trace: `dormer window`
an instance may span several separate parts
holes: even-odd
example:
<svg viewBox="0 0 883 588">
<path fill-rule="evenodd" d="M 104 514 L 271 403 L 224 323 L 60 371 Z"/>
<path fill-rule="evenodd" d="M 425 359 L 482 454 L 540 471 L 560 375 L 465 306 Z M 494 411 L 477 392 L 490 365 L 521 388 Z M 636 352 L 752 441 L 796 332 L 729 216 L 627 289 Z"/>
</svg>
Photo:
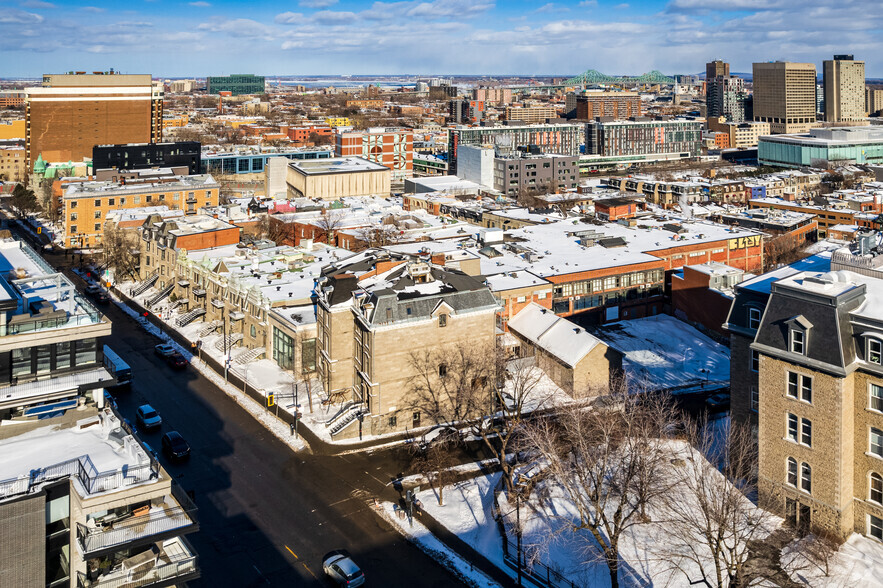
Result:
<svg viewBox="0 0 883 588">
<path fill-rule="evenodd" d="M 806 355 L 808 342 L 809 332 L 813 325 L 803 315 L 799 315 L 785 321 L 789 328 L 788 341 L 788 349 L 793 353 L 801 355 Z"/>
<path fill-rule="evenodd" d="M 756 308 L 748 308 L 748 328 L 756 331 L 759 327 L 761 319 L 761 310 Z"/>
<path fill-rule="evenodd" d="M 790 351 L 801 355 L 805 355 L 805 340 L 806 334 L 804 331 L 796 329 L 791 329 L 790 334 Z"/>
<path fill-rule="evenodd" d="M 440 314 L 438 317 L 438 326 L 441 327 L 446 327 L 447 325 L 447 314 Z"/>
<path fill-rule="evenodd" d="M 883 365 L 883 341 L 875 338 L 869 338 L 867 341 L 867 361 L 874 364 Z"/>
</svg>

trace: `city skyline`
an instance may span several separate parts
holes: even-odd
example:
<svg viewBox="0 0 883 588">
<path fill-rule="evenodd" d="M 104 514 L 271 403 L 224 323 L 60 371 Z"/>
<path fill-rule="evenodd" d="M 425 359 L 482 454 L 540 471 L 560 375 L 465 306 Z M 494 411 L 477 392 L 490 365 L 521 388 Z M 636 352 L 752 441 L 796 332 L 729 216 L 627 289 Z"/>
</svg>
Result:
<svg viewBox="0 0 883 588">
<path fill-rule="evenodd" d="M 122 9 L 118 3 L 101 0 L 87 2 L 31 0 L 0 0 L 0 47 L 6 58 L 0 77 L 37 77 L 44 73 L 74 70 L 115 70 L 169 77 L 217 75 L 246 72 L 266 75 L 455 74 L 525 75 L 576 74 L 591 68 L 611 74 L 639 74 L 656 68 L 668 74 L 701 72 L 705 62 L 719 57 L 731 63 L 733 72 L 750 72 L 753 61 L 807 61 L 819 65 L 834 54 L 851 53 L 867 62 L 867 77 L 883 77 L 883 64 L 872 60 L 883 48 L 883 18 L 868 0 L 790 2 L 786 0 L 648 0 L 626 3 L 602 0 L 574 0 L 553 3 L 525 0 L 510 2 L 451 0 L 388 2 L 359 2 L 348 0 L 310 0 L 271 2 L 136 0 Z"/>
</svg>

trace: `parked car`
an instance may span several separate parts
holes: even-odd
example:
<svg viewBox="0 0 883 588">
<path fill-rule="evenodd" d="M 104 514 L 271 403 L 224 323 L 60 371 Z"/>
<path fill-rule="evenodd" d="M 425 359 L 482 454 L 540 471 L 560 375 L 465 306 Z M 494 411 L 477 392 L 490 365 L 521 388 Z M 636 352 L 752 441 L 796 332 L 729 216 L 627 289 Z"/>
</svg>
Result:
<svg viewBox="0 0 883 588">
<path fill-rule="evenodd" d="M 345 586 L 349 588 L 353 588 L 361 586 L 365 583 L 365 575 L 355 563 L 348 552 L 344 550 L 336 550 L 326 554 L 323 558 L 323 569 L 326 575 L 328 576 L 340 586 Z"/>
<path fill-rule="evenodd" d="M 189 364 L 188 360 L 179 352 L 176 351 L 171 354 L 165 357 L 167 364 L 174 369 L 182 369 L 186 368 Z"/>
<path fill-rule="evenodd" d="M 94 285 L 88 285 L 84 290 L 86 294 L 91 295 L 95 295 L 100 294 L 101 290 L 99 286 L 92 284 Z"/>
<path fill-rule="evenodd" d="M 108 304 L 110 302 L 110 298 L 106 293 L 102 292 L 96 297 L 96 302 L 99 304 L 104 305 Z"/>
<path fill-rule="evenodd" d="M 146 431 L 156 429 L 160 427 L 162 423 L 162 420 L 160 416 L 154 408 L 148 404 L 138 406 L 136 413 L 136 420 L 142 429 Z"/>
<path fill-rule="evenodd" d="M 176 351 L 175 347 L 169 344 L 159 344 L 154 347 L 155 353 L 157 355 L 164 358 L 168 357 L 177 352 Z"/>
<path fill-rule="evenodd" d="M 190 447 L 188 443 L 178 431 L 171 431 L 163 435 L 161 442 L 163 453 L 170 459 L 177 459 L 182 460 L 190 457 Z"/>
<path fill-rule="evenodd" d="M 717 393 L 706 399 L 706 405 L 710 410 L 717 411 L 726 410 L 730 405 L 730 395 L 727 393 Z"/>
</svg>

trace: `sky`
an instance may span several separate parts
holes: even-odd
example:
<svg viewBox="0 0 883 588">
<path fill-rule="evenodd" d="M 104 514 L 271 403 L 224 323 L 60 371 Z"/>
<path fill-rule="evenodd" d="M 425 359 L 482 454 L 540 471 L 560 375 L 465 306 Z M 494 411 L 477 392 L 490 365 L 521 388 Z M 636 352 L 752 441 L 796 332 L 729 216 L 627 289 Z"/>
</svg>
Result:
<svg viewBox="0 0 883 588">
<path fill-rule="evenodd" d="M 39 77 L 44 73 L 114 69 L 127 73 L 150 73 L 159 78 L 251 73 L 265 75 L 414 74 L 573 75 L 592 68 L 611 75 L 636 75 L 657 69 L 667 74 L 702 73 L 705 62 L 719 57 L 731 63 L 731 72 L 751 72 L 751 62 L 777 60 L 821 62 L 835 54 L 849 53 L 866 62 L 866 76 L 883 78 L 883 15 L 879 0 L 633 0 L 577 0 L 546 2 L 539 0 L 412 0 L 388 2 L 361 2 L 350 0 L 292 0 L 288 1 L 176 0 L 0 0 L 0 77 Z"/>
</svg>

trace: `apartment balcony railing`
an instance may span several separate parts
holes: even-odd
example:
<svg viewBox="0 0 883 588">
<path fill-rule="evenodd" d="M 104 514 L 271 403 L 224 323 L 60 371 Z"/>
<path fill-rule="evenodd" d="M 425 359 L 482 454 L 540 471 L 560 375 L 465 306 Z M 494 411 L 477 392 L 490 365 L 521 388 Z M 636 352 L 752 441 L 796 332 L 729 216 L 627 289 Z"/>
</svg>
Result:
<svg viewBox="0 0 883 588">
<path fill-rule="evenodd" d="M 110 570 L 93 579 L 87 574 L 78 571 L 77 588 L 145 588 L 161 584 L 165 586 L 176 584 L 182 584 L 199 578 L 198 557 L 181 537 L 163 543 L 159 553 L 150 550 L 122 561 Z"/>
<path fill-rule="evenodd" d="M 185 493 L 181 492 L 177 485 L 172 485 L 172 496 L 179 506 L 163 507 L 155 507 L 139 517 L 136 510 L 122 517 L 111 520 L 103 519 L 100 526 L 88 526 L 81 523 L 77 523 L 77 540 L 86 556 L 115 547 L 124 545 L 171 531 L 190 532 L 197 526 L 196 507 Z"/>
</svg>

